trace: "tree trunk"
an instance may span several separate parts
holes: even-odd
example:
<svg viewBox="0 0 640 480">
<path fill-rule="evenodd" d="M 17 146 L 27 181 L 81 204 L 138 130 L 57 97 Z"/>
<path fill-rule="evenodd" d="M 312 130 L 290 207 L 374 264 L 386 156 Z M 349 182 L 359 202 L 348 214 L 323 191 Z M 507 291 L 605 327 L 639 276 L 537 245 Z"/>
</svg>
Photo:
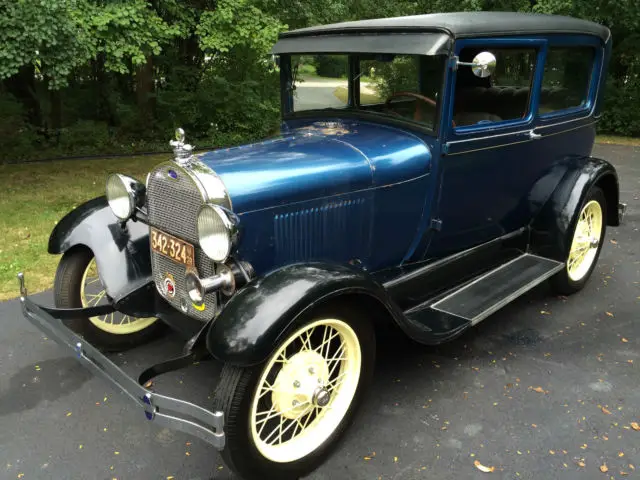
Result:
<svg viewBox="0 0 640 480">
<path fill-rule="evenodd" d="M 153 60 L 152 56 L 148 56 L 145 64 L 138 68 L 136 75 L 136 96 L 139 115 L 141 120 L 146 122 L 152 120 L 155 106 L 155 99 L 153 95 L 154 91 L 154 77 Z"/>
</svg>

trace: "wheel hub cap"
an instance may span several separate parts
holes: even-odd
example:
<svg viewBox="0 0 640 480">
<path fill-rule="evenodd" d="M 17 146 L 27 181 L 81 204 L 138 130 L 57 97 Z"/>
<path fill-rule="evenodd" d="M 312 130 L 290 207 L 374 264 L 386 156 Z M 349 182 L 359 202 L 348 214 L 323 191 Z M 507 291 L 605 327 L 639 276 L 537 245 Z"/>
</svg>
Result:
<svg viewBox="0 0 640 480">
<path fill-rule="evenodd" d="M 602 209 L 598 201 L 592 200 L 585 205 L 582 210 L 576 226 L 567 263 L 567 272 L 572 281 L 578 281 L 584 278 L 590 270 L 597 254 L 598 248 L 600 244 L 603 219 Z"/>
<path fill-rule="evenodd" d="M 330 396 L 328 392 L 320 387 L 328 381 L 329 375 L 329 369 L 326 361 L 319 353 L 312 351 L 303 351 L 294 355 L 279 373 L 274 384 L 274 390 L 272 394 L 272 401 L 277 410 L 284 416 L 291 419 L 298 417 L 306 411 L 311 410 L 315 405 L 324 406 L 329 402 Z M 320 396 L 324 404 L 320 403 Z"/>
</svg>

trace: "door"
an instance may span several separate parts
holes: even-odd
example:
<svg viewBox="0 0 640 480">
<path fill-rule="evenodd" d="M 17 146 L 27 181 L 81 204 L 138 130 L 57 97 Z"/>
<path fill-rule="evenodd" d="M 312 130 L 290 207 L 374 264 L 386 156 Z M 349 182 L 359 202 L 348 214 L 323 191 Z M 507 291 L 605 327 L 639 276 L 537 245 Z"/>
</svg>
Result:
<svg viewBox="0 0 640 480">
<path fill-rule="evenodd" d="M 526 195 L 542 171 L 549 166 L 547 160 L 539 158 L 535 145 L 537 136 L 533 132 L 535 116 L 533 107 L 537 101 L 541 60 L 547 43 L 542 39 L 484 39 L 459 41 L 455 50 L 460 62 L 471 62 L 478 52 L 489 51 L 496 56 L 496 69 L 490 77 L 482 78 L 475 76 L 470 67 L 459 65 L 457 69 L 449 71 L 448 94 L 448 114 L 442 129 L 447 137 L 439 171 L 440 193 L 435 217 L 440 221 L 440 230 L 433 238 L 426 253 L 429 258 L 441 257 L 486 242 L 526 225 L 529 220 L 529 209 Z"/>
</svg>

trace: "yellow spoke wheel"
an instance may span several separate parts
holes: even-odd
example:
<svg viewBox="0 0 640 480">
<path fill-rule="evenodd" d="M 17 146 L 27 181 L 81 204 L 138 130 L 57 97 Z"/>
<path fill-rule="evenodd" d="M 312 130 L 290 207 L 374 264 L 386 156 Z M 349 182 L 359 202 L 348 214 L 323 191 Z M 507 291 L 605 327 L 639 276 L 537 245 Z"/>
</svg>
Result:
<svg viewBox="0 0 640 480">
<path fill-rule="evenodd" d="M 135 333 L 145 329 L 158 320 L 154 317 L 142 318 L 133 317 L 119 312 L 115 312 L 106 315 L 90 317 L 89 319 L 92 324 L 105 332 L 117 335 L 125 335 Z M 80 296 L 83 307 L 87 307 L 94 306 L 106 303 L 106 291 L 102 285 L 99 277 L 95 257 L 93 257 L 87 266 L 82 277 L 80 288 Z"/>
<path fill-rule="evenodd" d="M 369 312 L 355 300 L 349 302 L 345 299 L 316 309 L 311 313 L 296 320 L 296 326 L 275 334 L 272 353 L 259 364 L 243 367 L 227 364 L 223 366 L 213 399 L 213 408 L 224 412 L 226 445 L 222 452 L 223 460 L 244 479 L 264 479 L 294 480 L 306 475 L 323 462 L 339 438 L 346 430 L 372 380 L 375 363 L 376 337 Z"/>
<path fill-rule="evenodd" d="M 333 318 L 316 321 L 296 331 L 273 355 L 264 369 L 253 398 L 251 410 L 251 433 L 256 447 L 265 458 L 280 463 L 296 461 L 317 449 L 336 429 L 349 409 L 358 385 L 361 367 L 361 349 L 355 332 L 347 323 Z"/>
<path fill-rule="evenodd" d="M 596 258 L 601 240 L 603 221 L 603 213 L 602 208 L 599 202 L 595 200 L 591 200 L 585 204 L 581 212 L 575 230 L 566 266 L 568 275 L 572 281 L 577 282 L 581 280 L 589 273 Z"/>
</svg>

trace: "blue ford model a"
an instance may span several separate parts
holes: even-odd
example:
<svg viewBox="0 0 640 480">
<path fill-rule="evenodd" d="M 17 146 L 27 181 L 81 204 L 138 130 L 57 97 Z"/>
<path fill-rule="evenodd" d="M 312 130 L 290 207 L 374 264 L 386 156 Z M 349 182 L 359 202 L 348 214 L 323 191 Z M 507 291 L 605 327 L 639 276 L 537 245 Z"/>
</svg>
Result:
<svg viewBox="0 0 640 480">
<path fill-rule="evenodd" d="M 585 285 L 596 264 L 607 226 L 618 226 L 623 212 L 615 169 L 605 161 L 591 156 L 612 40 L 608 28 L 572 18 L 510 13 L 456 13 L 361 21 L 303 29 L 283 34 L 273 50 L 281 78 L 282 125 L 280 135 L 259 143 L 194 155 L 179 129 L 173 143 L 175 158 L 159 165 L 140 181 L 115 173 L 107 179 L 106 196 L 87 202 L 62 219 L 51 234 L 49 252 L 62 255 L 55 279 L 55 308 L 38 306 L 29 299 L 20 274 L 23 310 L 27 318 L 129 397 L 151 421 L 195 435 L 221 450 L 227 464 L 245 478 L 295 479 L 317 466 L 347 427 L 373 375 L 377 330 L 391 324 L 419 343 L 431 345 L 453 339 L 544 280 L 563 295 L 577 292 Z M 209 357 L 223 364 L 213 404 L 203 407 L 144 388 L 151 377 Z M 157 363 L 134 380 L 101 353 L 136 346 L 156 334 L 163 323 L 187 339 L 183 356 Z"/>
</svg>

